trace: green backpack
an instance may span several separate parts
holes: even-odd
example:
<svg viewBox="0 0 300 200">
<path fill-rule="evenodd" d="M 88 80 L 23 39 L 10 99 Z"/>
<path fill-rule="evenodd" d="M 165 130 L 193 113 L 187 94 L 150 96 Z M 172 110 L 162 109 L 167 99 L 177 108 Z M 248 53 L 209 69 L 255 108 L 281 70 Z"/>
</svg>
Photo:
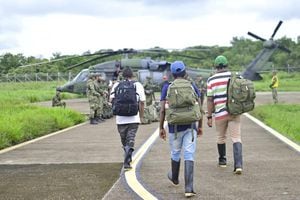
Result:
<svg viewBox="0 0 300 200">
<path fill-rule="evenodd" d="M 231 77 L 228 82 L 227 89 L 227 101 L 226 103 L 228 112 L 233 115 L 239 115 L 246 112 L 253 110 L 255 106 L 255 102 L 254 101 L 256 96 L 255 91 L 254 85 L 252 81 L 247 79 L 237 77 L 235 73 L 232 73 Z"/>
<path fill-rule="evenodd" d="M 190 124 L 201 119 L 201 116 L 200 107 L 198 103 L 198 98 L 196 93 L 190 81 L 183 79 L 175 79 L 169 86 L 168 88 L 166 101 L 166 118 L 169 124 L 179 125 Z"/>
</svg>

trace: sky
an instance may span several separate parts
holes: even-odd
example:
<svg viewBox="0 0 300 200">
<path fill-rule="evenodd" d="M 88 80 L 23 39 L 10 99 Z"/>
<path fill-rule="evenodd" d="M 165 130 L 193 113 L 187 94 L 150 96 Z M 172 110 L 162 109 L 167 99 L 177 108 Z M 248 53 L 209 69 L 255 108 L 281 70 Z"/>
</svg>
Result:
<svg viewBox="0 0 300 200">
<path fill-rule="evenodd" d="M 80 55 L 87 51 L 94 52 L 101 49 L 111 49 L 116 50 L 125 48 L 144 49 L 158 46 L 162 48 L 179 49 L 200 45 L 211 46 L 215 45 L 222 46 L 229 46 L 233 37 L 243 37 L 253 39 L 247 35 L 248 30 L 268 40 L 280 19 L 284 22 L 276 34 L 275 39 L 285 36 L 295 40 L 300 34 L 300 0 L 83 0 L 0 0 L 0 55 L 9 52 L 14 54 L 21 53 L 26 56 L 33 56 L 43 58 L 49 58 L 54 53 L 60 53 L 64 55 Z"/>
</svg>

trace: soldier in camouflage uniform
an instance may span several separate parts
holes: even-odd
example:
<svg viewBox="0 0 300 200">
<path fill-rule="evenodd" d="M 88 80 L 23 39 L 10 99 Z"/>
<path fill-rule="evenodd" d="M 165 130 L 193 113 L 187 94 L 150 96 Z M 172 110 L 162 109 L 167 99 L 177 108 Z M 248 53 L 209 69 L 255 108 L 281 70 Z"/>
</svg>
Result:
<svg viewBox="0 0 300 200">
<path fill-rule="evenodd" d="M 64 107 L 64 108 L 66 107 L 66 103 L 63 101 L 61 101 L 62 97 L 61 99 L 61 95 L 60 91 L 61 92 L 60 90 L 56 90 L 56 94 L 52 99 L 52 107 L 58 107 L 56 106 L 60 107 Z"/>
<path fill-rule="evenodd" d="M 201 94 L 200 98 L 201 102 L 201 106 L 202 104 L 203 106 L 204 98 L 206 95 L 206 83 L 203 79 L 201 75 L 197 75 L 197 77 L 195 83 L 199 90 Z"/>
<path fill-rule="evenodd" d="M 101 95 L 95 89 L 95 84 L 94 82 L 95 78 L 95 74 L 91 73 L 89 76 L 89 79 L 87 81 L 87 88 L 86 92 L 89 103 L 90 109 L 90 124 L 98 124 L 98 123 L 95 117 L 97 107 L 98 97 Z"/>
<path fill-rule="evenodd" d="M 152 105 L 153 100 L 155 101 L 154 91 L 153 88 L 154 90 L 154 85 L 152 81 L 152 78 L 148 76 L 147 75 L 145 83 L 143 85 L 145 90 L 146 100 L 146 106 L 148 106 Z"/>
<path fill-rule="evenodd" d="M 97 92 L 101 95 L 97 96 L 97 100 L 96 109 L 95 117 L 98 123 L 102 122 L 104 121 L 103 114 L 103 108 L 104 100 L 106 97 L 108 93 L 107 92 L 105 89 L 104 84 L 104 80 L 101 74 L 96 74 L 96 79 L 94 81 L 96 93 Z"/>
</svg>

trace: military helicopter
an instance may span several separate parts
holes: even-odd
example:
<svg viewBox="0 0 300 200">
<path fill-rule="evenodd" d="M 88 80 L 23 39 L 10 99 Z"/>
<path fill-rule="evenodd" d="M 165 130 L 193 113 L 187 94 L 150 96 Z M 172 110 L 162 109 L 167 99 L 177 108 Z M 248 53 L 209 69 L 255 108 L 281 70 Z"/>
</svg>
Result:
<svg viewBox="0 0 300 200">
<path fill-rule="evenodd" d="M 278 49 L 282 50 L 288 53 L 291 53 L 291 51 L 285 47 L 278 43 L 273 40 L 274 37 L 283 22 L 281 21 L 280 20 L 273 32 L 269 40 L 267 40 L 254 34 L 250 32 L 247 34 L 255 38 L 264 42 L 262 47 L 264 47 L 251 63 L 250 63 L 242 73 L 242 76 L 247 79 L 252 80 L 261 80 L 262 78 L 259 73 L 260 72 L 264 70 L 267 66 L 266 64 L 274 52 Z"/>
<path fill-rule="evenodd" d="M 128 58 L 127 54 L 144 53 L 162 53 L 161 50 L 143 50 L 123 49 L 125 50 L 112 51 L 100 56 L 97 59 L 114 55 L 123 54 L 126 56 L 120 60 L 109 61 L 98 64 L 91 66 L 87 69 L 80 71 L 74 79 L 68 82 L 64 85 L 57 88 L 57 90 L 64 92 L 77 93 L 81 94 L 85 94 L 86 90 L 86 82 L 91 72 L 96 72 L 102 74 L 102 77 L 108 82 L 113 79 L 116 73 L 124 67 L 127 66 L 131 67 L 136 74 L 138 80 L 143 83 L 147 77 L 151 77 L 155 85 L 160 85 L 163 81 L 163 76 L 166 76 L 171 79 L 171 75 L 169 67 L 171 62 L 165 61 L 159 61 L 153 60 L 149 57 L 141 59 L 142 58 Z M 195 79 L 197 75 L 201 74 L 204 78 L 208 78 L 212 71 L 208 69 L 199 69 L 187 68 L 187 72 L 191 78 Z M 71 69 L 80 66 L 91 61 L 85 61 L 85 62 L 77 64 L 68 68 Z M 180 56 L 187 57 L 191 59 L 200 59 L 202 58 L 177 54 L 175 55 Z"/>
</svg>

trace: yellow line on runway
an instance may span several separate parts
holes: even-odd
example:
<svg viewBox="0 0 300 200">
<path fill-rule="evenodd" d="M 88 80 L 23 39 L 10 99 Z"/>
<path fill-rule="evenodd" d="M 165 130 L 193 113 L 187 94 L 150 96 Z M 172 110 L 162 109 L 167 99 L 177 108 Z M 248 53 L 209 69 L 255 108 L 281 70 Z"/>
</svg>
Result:
<svg viewBox="0 0 300 200">
<path fill-rule="evenodd" d="M 143 199 L 152 200 L 153 198 L 153 200 L 157 199 L 157 198 L 145 189 L 140 183 L 137 179 L 136 174 L 136 168 L 143 156 L 146 152 L 159 136 L 159 129 L 157 129 L 141 147 L 138 151 L 133 157 L 133 160 L 131 164 L 132 168 L 131 170 L 127 171 L 125 171 L 125 178 L 130 188 L 139 196 Z"/>
</svg>

